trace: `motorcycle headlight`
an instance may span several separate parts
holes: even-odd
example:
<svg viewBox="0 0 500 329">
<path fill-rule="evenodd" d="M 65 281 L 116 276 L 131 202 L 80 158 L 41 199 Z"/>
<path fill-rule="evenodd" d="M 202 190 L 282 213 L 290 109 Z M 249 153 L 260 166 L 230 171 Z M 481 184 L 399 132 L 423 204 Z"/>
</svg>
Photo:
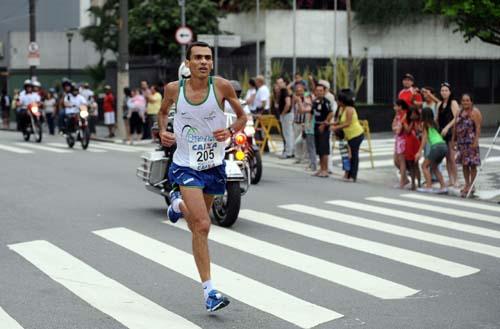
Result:
<svg viewBox="0 0 500 329">
<path fill-rule="evenodd" d="M 246 142 L 246 136 L 244 134 L 240 133 L 238 134 L 236 134 L 234 138 L 236 144 L 239 145 L 244 145 Z"/>
<path fill-rule="evenodd" d="M 244 160 L 245 156 L 245 153 L 243 151 L 239 150 L 235 153 L 235 159 L 239 161 L 240 161 Z"/>
<path fill-rule="evenodd" d="M 89 114 L 88 111 L 80 111 L 80 115 L 83 119 L 87 118 Z"/>
<path fill-rule="evenodd" d="M 32 114 L 33 113 L 37 113 L 39 111 L 38 106 L 32 106 L 31 109 Z"/>
</svg>

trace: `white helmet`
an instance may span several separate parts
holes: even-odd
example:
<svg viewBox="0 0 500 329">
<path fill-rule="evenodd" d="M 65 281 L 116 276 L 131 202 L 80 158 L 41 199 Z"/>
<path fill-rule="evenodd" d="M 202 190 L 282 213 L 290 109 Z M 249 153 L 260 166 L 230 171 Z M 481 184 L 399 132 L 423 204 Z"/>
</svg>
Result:
<svg viewBox="0 0 500 329">
<path fill-rule="evenodd" d="M 25 86 L 29 85 L 32 86 L 33 84 L 31 80 L 29 79 L 28 79 L 24 81 L 23 85 Z"/>
<path fill-rule="evenodd" d="M 182 62 L 179 68 L 178 73 L 178 78 L 179 80 L 184 79 L 190 78 L 191 74 L 190 69 L 186 66 L 184 62 Z"/>
<path fill-rule="evenodd" d="M 41 84 L 39 81 L 34 81 L 33 83 L 33 87 L 36 87 L 41 88 L 42 85 Z"/>
</svg>

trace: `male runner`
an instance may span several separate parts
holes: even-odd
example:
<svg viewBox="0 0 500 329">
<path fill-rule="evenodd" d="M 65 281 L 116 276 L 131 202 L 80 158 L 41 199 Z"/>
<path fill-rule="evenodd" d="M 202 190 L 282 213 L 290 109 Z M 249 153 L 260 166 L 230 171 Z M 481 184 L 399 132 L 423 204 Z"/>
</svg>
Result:
<svg viewBox="0 0 500 329">
<path fill-rule="evenodd" d="M 182 215 L 185 219 L 192 234 L 192 247 L 195 260 L 202 283 L 207 311 L 212 312 L 228 305 L 230 301 L 218 292 L 211 281 L 208 236 L 210 225 L 209 213 L 215 195 L 224 195 L 226 180 L 224 159 L 225 151 L 225 141 L 238 131 L 245 127 L 246 117 L 234 90 L 228 81 L 219 77 L 209 76 L 213 66 L 213 54 L 208 44 L 201 42 L 194 42 L 188 46 L 185 65 L 190 69 L 191 78 L 169 83 L 165 88 L 165 93 L 158 119 L 161 142 L 167 146 L 177 144 L 169 174 L 169 178 L 173 184 L 173 189 L 170 195 L 172 203 L 167 212 L 169 220 L 175 223 Z M 226 118 L 224 114 L 224 101 L 228 101 L 237 115 L 237 119 L 230 127 L 226 128 Z M 174 133 L 166 131 L 169 108 L 176 103 L 176 113 L 174 119 Z"/>
</svg>

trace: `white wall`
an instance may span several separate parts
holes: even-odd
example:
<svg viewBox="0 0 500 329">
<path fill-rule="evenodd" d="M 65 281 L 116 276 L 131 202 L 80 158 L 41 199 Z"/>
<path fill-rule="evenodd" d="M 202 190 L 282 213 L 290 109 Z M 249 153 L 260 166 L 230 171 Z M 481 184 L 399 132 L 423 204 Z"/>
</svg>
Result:
<svg viewBox="0 0 500 329">
<path fill-rule="evenodd" d="M 500 47 L 488 44 L 476 39 L 469 43 L 465 43 L 460 33 L 453 33 L 453 27 L 446 28 L 440 19 L 436 17 L 431 17 L 416 25 L 394 27 L 384 30 L 355 26 L 352 32 L 353 56 L 362 57 L 366 55 L 377 58 L 465 58 L 488 59 L 500 59 Z M 334 12 L 326 10 L 297 10 L 297 57 L 331 57 L 333 53 L 333 44 L 334 40 L 333 31 Z M 292 11 L 286 10 L 272 10 L 260 13 L 266 20 L 258 26 L 265 29 L 266 57 L 292 57 Z M 255 34 L 254 13 L 231 14 L 220 21 L 220 28 L 242 36 L 242 40 L 247 41 L 255 40 Z M 347 50 L 346 13 L 340 10 L 337 14 L 337 54 L 343 57 L 347 56 Z"/>
<path fill-rule="evenodd" d="M 39 69 L 66 69 L 68 60 L 68 42 L 65 32 L 37 32 L 37 42 L 40 47 L 40 64 Z M 95 50 L 92 42 L 84 42 L 79 34 L 75 34 L 72 39 L 71 46 L 72 55 L 71 62 L 72 69 L 82 69 L 89 65 L 95 65 L 99 60 L 99 55 Z M 9 69 L 25 69 L 28 67 L 27 60 L 27 47 L 29 43 L 29 32 L 9 32 L 10 58 Z M 112 58 L 111 54 L 107 54 L 107 59 Z"/>
</svg>

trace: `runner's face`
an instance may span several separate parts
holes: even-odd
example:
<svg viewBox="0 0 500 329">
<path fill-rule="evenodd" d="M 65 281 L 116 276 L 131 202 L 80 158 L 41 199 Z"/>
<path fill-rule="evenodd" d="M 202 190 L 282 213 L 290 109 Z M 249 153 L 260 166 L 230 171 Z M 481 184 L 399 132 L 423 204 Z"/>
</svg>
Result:
<svg viewBox="0 0 500 329">
<path fill-rule="evenodd" d="M 213 66 L 213 62 L 212 53 L 211 49 L 207 47 L 196 47 L 196 46 L 191 49 L 190 59 L 187 61 L 187 65 L 189 68 L 193 77 L 202 78 L 208 77 L 211 71 Z"/>
</svg>

